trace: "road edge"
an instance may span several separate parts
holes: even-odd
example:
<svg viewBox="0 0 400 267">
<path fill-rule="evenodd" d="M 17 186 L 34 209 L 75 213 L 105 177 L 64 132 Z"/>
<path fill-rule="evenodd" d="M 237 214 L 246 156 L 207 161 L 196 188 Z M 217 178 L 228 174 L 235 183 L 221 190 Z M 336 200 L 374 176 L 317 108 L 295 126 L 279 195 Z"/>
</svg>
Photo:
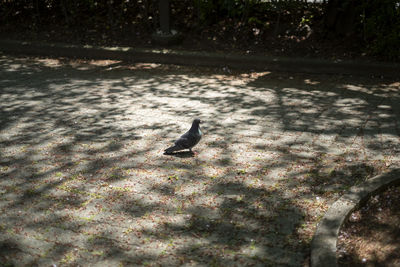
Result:
<svg viewBox="0 0 400 267">
<path fill-rule="evenodd" d="M 305 58 L 274 57 L 259 55 L 248 55 L 206 52 L 199 52 L 168 49 L 153 49 L 126 47 L 111 47 L 80 45 L 72 45 L 60 43 L 54 43 L 12 40 L 4 39 L 0 41 L 0 49 L 3 53 L 42 56 L 75 58 L 90 59 L 104 59 L 121 60 L 130 62 L 151 63 L 204 66 L 213 67 L 227 67 L 235 69 L 282 71 L 304 73 L 338 74 L 357 75 L 367 75 L 377 77 L 393 77 L 397 78 L 400 72 L 400 63 L 357 61 L 346 61 Z"/>
</svg>

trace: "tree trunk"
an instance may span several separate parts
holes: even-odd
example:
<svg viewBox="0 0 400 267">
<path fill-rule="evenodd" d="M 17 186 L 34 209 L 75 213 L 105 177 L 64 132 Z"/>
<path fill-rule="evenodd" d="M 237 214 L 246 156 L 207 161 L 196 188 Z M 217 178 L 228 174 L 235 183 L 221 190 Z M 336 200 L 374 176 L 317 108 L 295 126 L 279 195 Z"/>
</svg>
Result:
<svg viewBox="0 0 400 267">
<path fill-rule="evenodd" d="M 61 7 L 64 17 L 65 22 L 68 27 L 70 24 L 70 19 L 68 14 L 66 5 L 65 0 L 61 0 L 60 3 Z"/>
<path fill-rule="evenodd" d="M 163 34 L 169 34 L 171 33 L 170 28 L 170 1 L 168 0 L 159 0 L 159 12 L 160 24 L 160 28 Z"/>
</svg>

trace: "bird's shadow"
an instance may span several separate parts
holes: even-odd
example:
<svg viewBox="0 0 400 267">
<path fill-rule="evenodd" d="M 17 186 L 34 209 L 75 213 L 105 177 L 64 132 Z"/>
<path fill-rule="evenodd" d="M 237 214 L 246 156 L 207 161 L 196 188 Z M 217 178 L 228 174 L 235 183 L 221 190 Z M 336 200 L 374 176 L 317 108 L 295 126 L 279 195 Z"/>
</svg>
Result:
<svg viewBox="0 0 400 267">
<path fill-rule="evenodd" d="M 195 156 L 195 153 L 190 151 L 179 151 L 181 152 L 169 153 L 165 153 L 162 155 L 171 156 L 182 158 L 190 158 Z"/>
</svg>

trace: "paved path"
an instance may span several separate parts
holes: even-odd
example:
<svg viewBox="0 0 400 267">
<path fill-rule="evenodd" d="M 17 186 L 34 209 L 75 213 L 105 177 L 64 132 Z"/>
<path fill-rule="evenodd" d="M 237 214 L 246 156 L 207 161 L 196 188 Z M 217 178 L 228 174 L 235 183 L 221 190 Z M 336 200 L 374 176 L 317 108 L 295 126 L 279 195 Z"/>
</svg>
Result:
<svg viewBox="0 0 400 267">
<path fill-rule="evenodd" d="M 0 261 L 18 266 L 35 265 L 80 266 L 159 266 L 302 266 L 308 261 L 311 238 L 317 223 L 332 203 L 352 185 L 394 167 L 400 167 L 400 80 L 363 77 L 273 72 L 231 72 L 227 70 L 142 64 L 129 65 L 114 61 L 78 61 L 0 56 Z M 194 157 L 184 153 L 178 157 L 164 156 L 162 152 L 174 138 L 187 129 L 195 116 L 203 119 L 205 137 L 195 149 L 199 153 Z"/>
</svg>

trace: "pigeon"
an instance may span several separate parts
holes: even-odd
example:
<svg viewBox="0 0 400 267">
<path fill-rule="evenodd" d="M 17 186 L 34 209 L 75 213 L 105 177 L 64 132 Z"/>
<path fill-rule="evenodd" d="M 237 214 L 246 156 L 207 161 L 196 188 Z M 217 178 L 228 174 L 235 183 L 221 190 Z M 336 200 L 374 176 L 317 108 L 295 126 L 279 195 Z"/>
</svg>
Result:
<svg viewBox="0 0 400 267">
<path fill-rule="evenodd" d="M 202 136 L 202 132 L 201 132 L 199 124 L 201 123 L 201 119 L 194 119 L 194 120 L 190 129 L 177 140 L 175 141 L 174 146 L 168 147 L 170 148 L 165 149 L 164 154 L 170 154 L 174 152 L 186 149 L 189 149 L 190 152 L 192 152 L 192 148 L 199 142 Z"/>
</svg>

